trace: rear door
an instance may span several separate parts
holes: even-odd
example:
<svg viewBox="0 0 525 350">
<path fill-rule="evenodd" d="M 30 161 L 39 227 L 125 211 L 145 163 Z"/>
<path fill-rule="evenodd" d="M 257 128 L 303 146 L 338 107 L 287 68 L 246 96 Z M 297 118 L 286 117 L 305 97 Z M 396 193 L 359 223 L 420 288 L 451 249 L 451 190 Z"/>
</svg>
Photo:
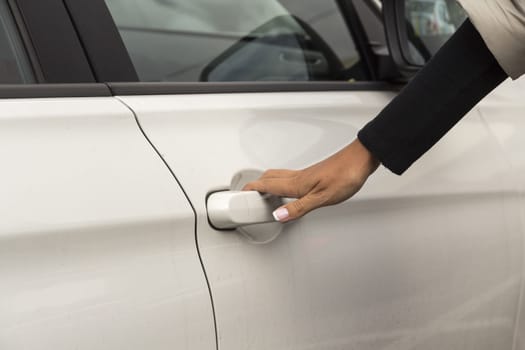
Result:
<svg viewBox="0 0 525 350">
<path fill-rule="evenodd" d="M 177 182 L 141 132 L 131 111 L 112 96 L 106 85 L 94 83 L 94 77 L 61 1 L 46 1 L 43 8 L 40 1 L 0 2 L 0 136 L 0 349 L 215 349 L 215 334 L 210 297 L 195 245 L 194 212 Z M 38 40 L 55 41 L 55 49 L 67 43 L 69 56 L 52 58 L 50 48 Z M 36 84 L 36 82 L 91 82 L 90 84 Z M 35 46 L 23 45 L 30 36 Z M 23 17 L 28 25 L 16 20 Z M 58 62 L 68 66 L 57 67 Z"/>
<path fill-rule="evenodd" d="M 220 349 L 306 349 L 407 349 L 411 348 L 512 349 L 521 274 L 522 235 L 516 208 L 516 188 L 501 149 L 476 110 L 401 179 L 381 169 L 358 196 L 340 206 L 316 211 L 298 222 L 276 228 L 269 240 L 232 231 L 219 231 L 210 226 L 205 200 L 212 192 L 228 190 L 234 176 L 245 169 L 302 168 L 320 160 L 348 144 L 364 124 L 376 115 L 397 93 L 387 85 L 368 81 L 377 75 L 366 57 L 368 50 L 360 44 L 362 37 L 351 2 L 233 1 L 222 2 L 173 0 L 142 2 L 133 7 L 116 0 L 106 0 L 140 79 L 147 83 L 109 84 L 114 94 L 135 113 L 143 130 L 180 182 L 197 213 L 197 241 L 212 293 Z"/>
<path fill-rule="evenodd" d="M 0 158 L 2 162 L 0 209 L 2 217 L 0 229 L 0 348 L 5 349 L 142 349 L 146 348 L 165 349 L 214 349 L 215 340 L 210 298 L 195 246 L 194 216 L 190 206 L 175 180 L 141 133 L 131 112 L 112 97 L 63 97 L 55 90 L 56 98 L 0 99 Z M 66 87 L 61 91 L 65 95 L 70 94 L 74 87 Z M 83 95 L 96 94 L 97 89 L 83 91 Z"/>
</svg>

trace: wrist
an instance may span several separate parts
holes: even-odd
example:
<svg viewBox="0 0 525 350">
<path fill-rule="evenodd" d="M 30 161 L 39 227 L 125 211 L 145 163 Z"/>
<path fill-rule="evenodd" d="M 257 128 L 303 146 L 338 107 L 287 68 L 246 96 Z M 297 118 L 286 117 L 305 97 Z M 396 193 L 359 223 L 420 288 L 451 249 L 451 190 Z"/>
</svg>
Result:
<svg viewBox="0 0 525 350">
<path fill-rule="evenodd" d="M 380 161 L 361 143 L 359 139 L 356 139 L 342 151 L 344 155 L 344 160 L 345 164 L 350 164 L 352 165 L 351 169 L 350 169 L 354 176 L 358 178 L 358 181 L 363 182 L 371 175 L 376 171 L 380 164 Z"/>
<path fill-rule="evenodd" d="M 367 175 L 367 177 L 374 173 L 380 165 L 380 161 L 364 146 L 358 138 L 354 141 L 354 142 L 359 154 L 361 159 L 362 159 L 363 166 Z"/>
</svg>

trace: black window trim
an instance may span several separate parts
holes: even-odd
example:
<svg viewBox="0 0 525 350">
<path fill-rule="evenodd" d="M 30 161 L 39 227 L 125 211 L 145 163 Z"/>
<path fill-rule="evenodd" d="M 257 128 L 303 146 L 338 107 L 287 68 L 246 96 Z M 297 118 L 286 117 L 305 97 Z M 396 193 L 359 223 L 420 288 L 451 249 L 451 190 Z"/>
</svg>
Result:
<svg viewBox="0 0 525 350">
<path fill-rule="evenodd" d="M 77 84 L 0 84 L 0 99 L 13 99 L 36 98 L 86 97 L 112 97 L 112 92 L 106 84 L 94 83 L 79 83 Z"/>
<path fill-rule="evenodd" d="M 139 78 L 131 59 L 109 10 L 104 0 L 62 0 L 68 12 L 93 73 L 96 82 L 115 81 L 138 82 Z"/>
<path fill-rule="evenodd" d="M 95 79 L 84 51 L 78 39 L 72 21 L 62 0 L 8 0 L 9 4 L 23 41 L 38 82 L 43 83 L 94 83 Z"/>
<path fill-rule="evenodd" d="M 271 93 L 298 92 L 371 91 L 385 91 L 398 92 L 404 85 L 383 82 L 330 82 L 273 82 L 209 83 L 107 83 L 51 84 L 0 84 L 0 99 L 48 98 L 133 96 L 170 95 L 182 95 L 244 93 Z"/>
<path fill-rule="evenodd" d="M 354 44 L 360 56 L 361 64 L 365 72 L 366 78 L 370 81 L 377 81 L 377 73 L 375 69 L 376 66 L 375 61 L 375 56 L 372 50 L 368 44 L 369 41 L 366 32 L 357 12 L 352 0 L 336 0 L 336 2 L 345 22 L 347 28 L 354 42 Z"/>
<path fill-rule="evenodd" d="M 271 93 L 294 92 L 323 92 L 346 91 L 399 91 L 401 86 L 396 84 L 392 84 L 385 82 L 353 82 L 353 83 L 342 81 L 316 81 L 314 82 L 226 82 L 212 83 L 192 82 L 188 83 L 180 82 L 175 82 L 159 83 L 155 82 L 145 83 L 107 83 L 107 84 L 114 96 L 153 95 L 177 95 L 200 94 L 254 93 Z"/>
</svg>

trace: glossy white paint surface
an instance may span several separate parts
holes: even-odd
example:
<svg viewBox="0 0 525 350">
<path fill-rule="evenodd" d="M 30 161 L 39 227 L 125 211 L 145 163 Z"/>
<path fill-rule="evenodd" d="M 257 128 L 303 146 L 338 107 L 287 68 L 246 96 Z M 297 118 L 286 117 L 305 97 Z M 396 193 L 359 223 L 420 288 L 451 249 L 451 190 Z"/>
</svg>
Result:
<svg viewBox="0 0 525 350">
<path fill-rule="evenodd" d="M 322 159 L 350 142 L 360 128 L 388 102 L 393 94 L 381 92 L 307 93 L 126 97 L 121 99 L 136 112 L 146 132 L 181 182 L 198 212 L 198 240 L 214 298 L 220 349 L 512 349 L 522 277 L 523 227 L 520 217 L 521 194 L 510 164 L 492 131 L 476 109 L 415 166 L 401 178 L 381 169 L 358 196 L 340 206 L 317 211 L 296 223 L 287 225 L 279 237 L 268 245 L 255 245 L 237 233 L 217 232 L 209 226 L 206 216 L 205 198 L 210 191 L 227 188 L 232 176 L 241 169 L 300 168 Z"/>
<path fill-rule="evenodd" d="M 193 211 L 173 177 L 141 133 L 131 112 L 116 99 L 110 98 L 0 100 L 0 349 L 215 349 L 213 318 L 208 290 L 196 251 Z"/>
<path fill-rule="evenodd" d="M 511 166 L 511 175 L 517 184 L 517 187 L 522 197 L 519 210 L 521 219 L 521 227 L 525 227 L 525 76 L 519 80 L 513 82 L 508 80 L 480 103 L 479 108 L 483 118 L 487 123 L 491 131 L 497 139 L 502 150 L 505 154 L 505 159 Z M 525 349 L 525 302 L 524 298 L 525 284 L 525 275 L 523 275 L 521 282 L 522 283 L 518 318 L 514 342 L 514 349 L 519 350 Z M 525 255 L 522 255 L 524 270 L 521 272 L 525 273 Z M 521 243 L 525 252 L 525 239 Z"/>
</svg>

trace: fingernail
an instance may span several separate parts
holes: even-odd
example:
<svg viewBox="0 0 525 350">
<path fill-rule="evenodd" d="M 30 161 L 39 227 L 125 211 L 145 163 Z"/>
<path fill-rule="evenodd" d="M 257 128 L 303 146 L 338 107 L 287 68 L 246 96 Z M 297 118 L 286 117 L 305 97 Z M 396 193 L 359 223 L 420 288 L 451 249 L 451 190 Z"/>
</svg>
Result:
<svg viewBox="0 0 525 350">
<path fill-rule="evenodd" d="M 289 218 L 289 213 L 287 209 L 285 208 L 280 208 L 273 212 L 273 215 L 276 221 L 283 221 Z"/>
</svg>

